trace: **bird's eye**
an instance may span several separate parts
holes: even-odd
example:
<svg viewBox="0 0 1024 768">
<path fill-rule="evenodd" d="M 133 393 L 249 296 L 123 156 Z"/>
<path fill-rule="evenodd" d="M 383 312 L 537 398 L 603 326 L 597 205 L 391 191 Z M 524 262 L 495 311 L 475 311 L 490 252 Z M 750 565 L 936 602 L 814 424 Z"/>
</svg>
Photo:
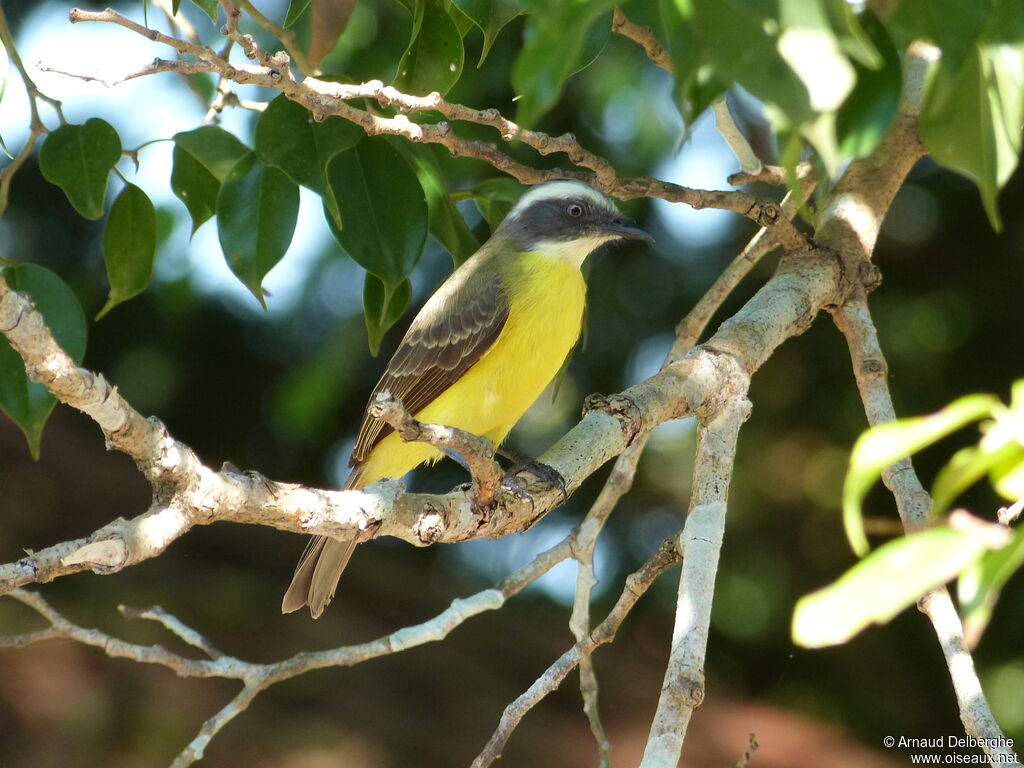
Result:
<svg viewBox="0 0 1024 768">
<path fill-rule="evenodd" d="M 580 204 L 576 203 L 570 203 L 566 208 L 566 212 L 570 217 L 575 218 L 579 218 L 583 216 L 584 210 Z"/>
</svg>

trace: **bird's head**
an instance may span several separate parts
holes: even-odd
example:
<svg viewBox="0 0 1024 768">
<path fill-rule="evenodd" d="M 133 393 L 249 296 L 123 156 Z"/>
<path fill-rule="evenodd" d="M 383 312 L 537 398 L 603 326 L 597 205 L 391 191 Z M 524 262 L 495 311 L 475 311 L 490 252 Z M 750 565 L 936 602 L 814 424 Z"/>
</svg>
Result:
<svg viewBox="0 0 1024 768">
<path fill-rule="evenodd" d="M 538 184 L 524 193 L 512 208 L 496 234 L 508 238 L 518 250 L 547 253 L 570 261 L 579 266 L 590 252 L 606 242 L 625 238 L 630 239 L 651 240 L 650 235 L 623 216 L 611 198 L 586 183 L 570 179 L 557 179 Z"/>
</svg>

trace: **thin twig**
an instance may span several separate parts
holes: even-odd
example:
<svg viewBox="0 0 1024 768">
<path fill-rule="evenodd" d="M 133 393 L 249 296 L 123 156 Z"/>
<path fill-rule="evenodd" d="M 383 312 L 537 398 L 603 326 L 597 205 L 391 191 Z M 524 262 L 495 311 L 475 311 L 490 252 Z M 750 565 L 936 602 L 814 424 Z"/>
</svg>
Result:
<svg viewBox="0 0 1024 768">
<path fill-rule="evenodd" d="M 617 6 L 613 12 L 612 31 L 628 38 L 639 44 L 644 50 L 649 59 L 660 68 L 670 73 L 673 72 L 672 60 L 669 54 L 657 40 L 650 27 L 642 27 L 631 22 Z"/>
<path fill-rule="evenodd" d="M 555 137 L 522 128 L 493 109 L 479 110 L 448 102 L 435 92 L 422 97 L 407 95 L 377 80 L 354 85 L 305 78 L 300 84 L 293 79 L 287 55 L 271 55 L 259 48 L 251 37 L 237 31 L 238 12 L 225 0 L 221 2 L 229 12 L 224 34 L 241 45 L 247 56 L 259 62 L 260 67 L 233 65 L 212 50 L 144 27 L 111 10 L 96 12 L 73 9 L 69 16 L 74 23 L 88 21 L 114 23 L 154 41 L 165 44 L 210 64 L 211 70 L 239 84 L 251 83 L 281 91 L 310 110 L 318 121 L 333 114 L 361 125 L 370 135 L 385 134 L 399 135 L 414 141 L 444 145 L 452 155 L 477 158 L 529 185 L 564 175 L 582 179 L 623 200 L 641 197 L 655 197 L 700 208 L 716 208 L 733 211 L 773 229 L 776 239 L 790 253 L 807 249 L 807 241 L 782 213 L 777 203 L 742 191 L 699 190 L 651 178 L 621 179 L 608 161 L 583 148 L 571 133 Z M 465 140 L 457 136 L 448 122 L 413 123 L 406 114 L 423 111 L 439 112 L 448 120 L 467 121 L 494 128 L 505 141 L 520 140 L 541 154 L 564 153 L 572 163 L 589 171 L 539 170 L 518 162 L 487 142 Z M 346 101 L 370 97 L 383 106 L 396 106 L 401 114 L 387 118 L 352 106 Z"/>
<path fill-rule="evenodd" d="M 319 69 L 311 66 L 299 47 L 297 39 L 293 31 L 277 24 L 262 13 L 248 0 L 240 0 L 240 8 L 246 12 L 255 22 L 279 39 L 292 60 L 306 76 L 315 76 L 320 73 Z"/>
<path fill-rule="evenodd" d="M 496 729 L 488 743 L 472 763 L 472 768 L 483 768 L 490 765 L 499 758 L 506 742 L 524 716 L 540 701 L 559 686 L 564 679 L 580 662 L 582 658 L 589 656 L 601 645 L 613 641 L 621 624 L 638 600 L 667 568 L 680 562 L 681 557 L 677 537 L 673 536 L 661 545 L 655 554 L 638 570 L 627 577 L 624 588 L 616 603 L 603 621 L 585 638 L 564 653 L 519 697 L 506 707 Z"/>
<path fill-rule="evenodd" d="M 737 125 L 729 108 L 727 97 L 724 95 L 715 100 L 713 107 L 717 129 L 729 145 L 740 164 L 741 173 L 756 176 L 762 172 L 763 164 L 761 160 L 754 152 L 750 144 Z"/>
</svg>

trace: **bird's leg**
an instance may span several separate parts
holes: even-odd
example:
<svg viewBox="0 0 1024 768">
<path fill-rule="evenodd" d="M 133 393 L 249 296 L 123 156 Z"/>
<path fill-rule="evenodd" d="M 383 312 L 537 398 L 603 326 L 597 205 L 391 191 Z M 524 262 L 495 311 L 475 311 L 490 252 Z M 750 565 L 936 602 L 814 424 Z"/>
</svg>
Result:
<svg viewBox="0 0 1024 768">
<path fill-rule="evenodd" d="M 497 454 L 513 462 L 512 466 L 504 478 L 503 485 L 511 491 L 522 498 L 532 498 L 524 485 L 519 479 L 519 473 L 528 473 L 547 483 L 550 487 L 555 488 L 561 493 L 563 503 L 568 500 L 567 485 L 561 473 L 549 465 L 527 456 L 507 447 L 503 446 L 497 449 Z"/>
</svg>

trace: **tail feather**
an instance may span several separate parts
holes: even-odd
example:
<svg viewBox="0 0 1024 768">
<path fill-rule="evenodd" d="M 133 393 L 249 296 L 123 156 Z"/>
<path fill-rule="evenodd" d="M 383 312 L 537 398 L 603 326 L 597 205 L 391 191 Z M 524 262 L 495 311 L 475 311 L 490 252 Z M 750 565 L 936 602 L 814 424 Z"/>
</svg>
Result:
<svg viewBox="0 0 1024 768">
<path fill-rule="evenodd" d="M 338 540 L 323 536 L 316 536 L 311 539 L 299 561 L 291 582 L 282 600 L 282 613 L 291 613 L 308 604 L 312 619 L 318 618 L 333 598 L 339 580 L 356 546 L 355 540 Z M 359 480 L 359 467 L 353 471 L 345 485 L 345 489 L 354 488 Z"/>
</svg>

